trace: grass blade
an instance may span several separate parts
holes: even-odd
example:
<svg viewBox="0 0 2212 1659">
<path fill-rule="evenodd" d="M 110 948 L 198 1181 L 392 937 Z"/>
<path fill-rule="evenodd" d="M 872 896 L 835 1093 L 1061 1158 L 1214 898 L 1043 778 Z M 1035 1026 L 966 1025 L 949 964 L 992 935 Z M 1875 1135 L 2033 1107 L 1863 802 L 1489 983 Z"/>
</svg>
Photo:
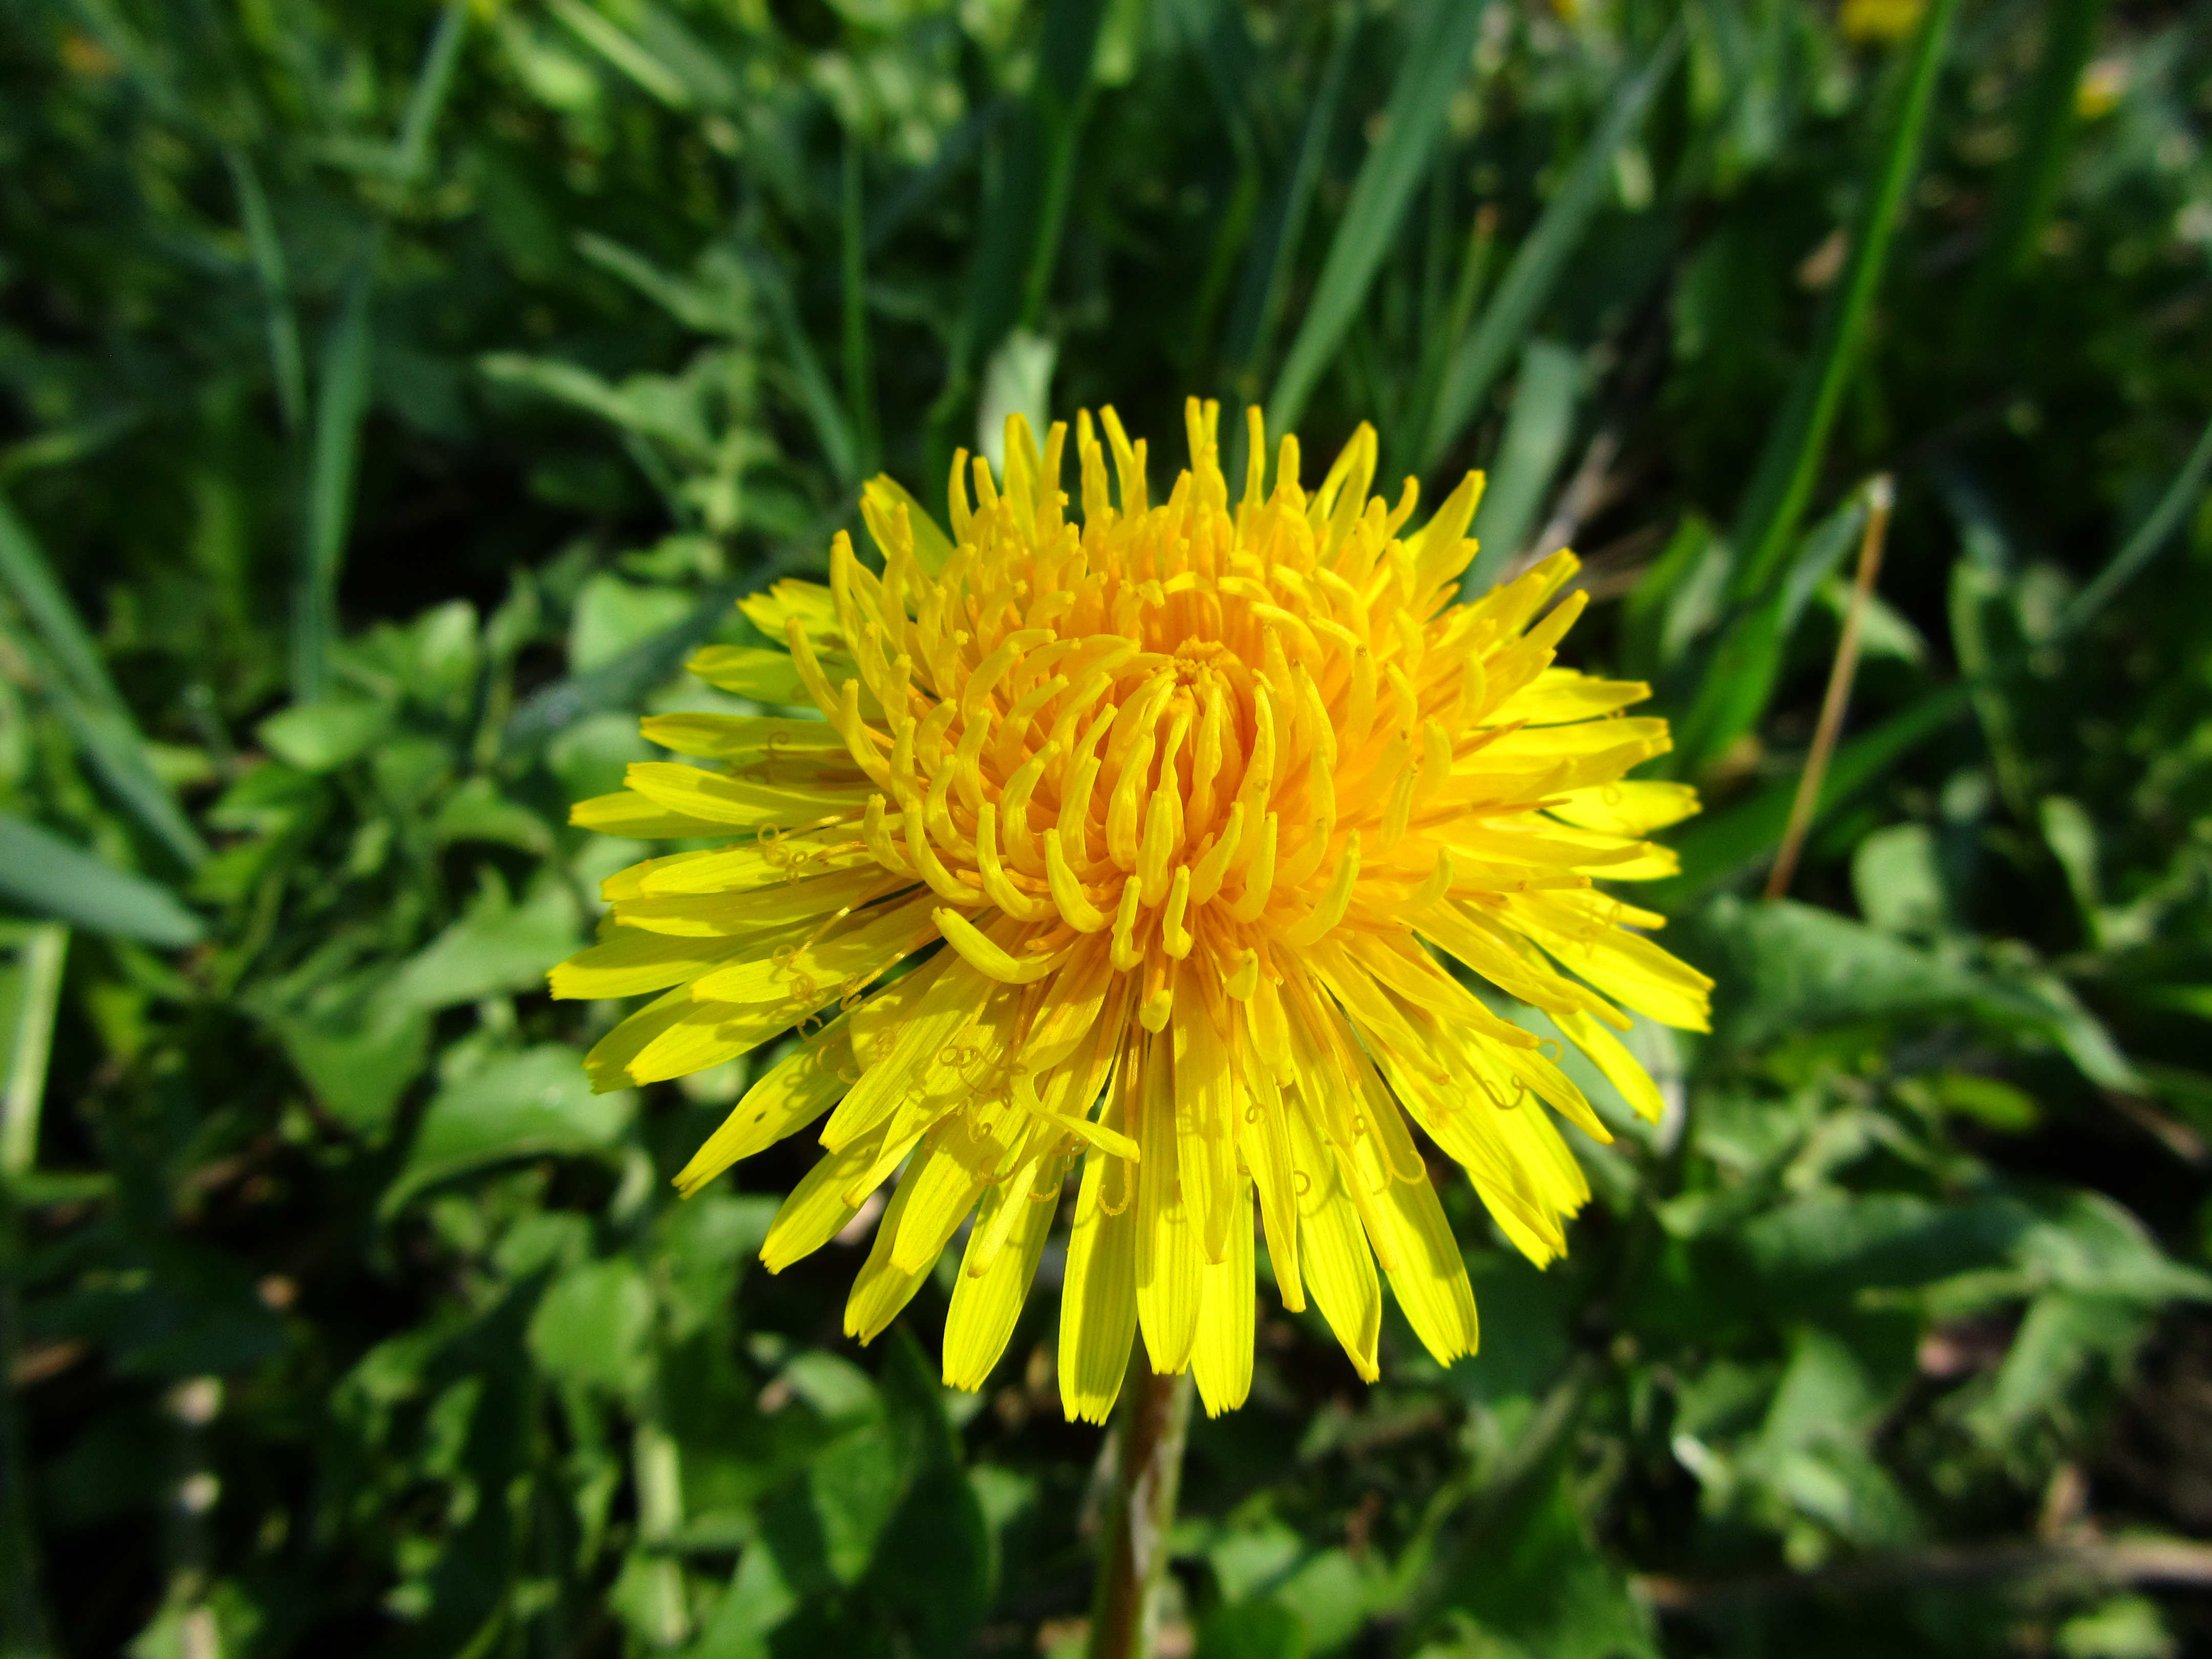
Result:
<svg viewBox="0 0 2212 1659">
<path fill-rule="evenodd" d="M 1443 0 L 1411 22 L 1407 50 L 1383 110 L 1388 131 L 1363 162 L 1297 334 L 1294 339 L 1267 405 L 1267 425 L 1278 433 L 1293 428 L 1367 295 L 1414 191 L 1426 173 L 1452 97 L 1465 77 L 1485 7 L 1462 0 Z"/>
<path fill-rule="evenodd" d="M 36 1163 L 40 1115 L 70 929 L 57 922 L 34 925 L 19 947 L 12 1036 L 3 1097 L 0 1097 L 0 1174 L 10 1183 L 30 1173 Z"/>
<path fill-rule="evenodd" d="M 1536 337 L 1524 349 L 1518 387 L 1471 532 L 1481 548 L 1462 580 L 1462 595 L 1472 601 L 1498 582 L 1529 537 L 1552 479 L 1566 452 L 1582 379 L 1579 355 L 1555 341 Z"/>
<path fill-rule="evenodd" d="M 1922 21 L 1900 103 L 1853 228 L 1848 266 L 1823 312 L 1818 332 L 1771 433 L 1739 511 L 1732 539 L 1740 561 L 1730 592 L 1738 602 L 1764 592 L 1810 501 L 1829 432 L 1851 372 L 1905 198 L 1913 176 L 1957 0 L 1933 0 Z"/>
<path fill-rule="evenodd" d="M 121 709 L 124 702 L 89 635 L 29 529 L 4 499 L 0 499 L 0 580 L 27 616 L 64 678 L 82 700 Z"/>
<path fill-rule="evenodd" d="M 367 408 L 370 374 L 371 312 L 377 238 L 374 238 L 349 281 L 325 344 L 317 399 L 292 638 L 292 685 L 297 701 L 314 701 L 327 690 L 328 650 L 337 632 L 337 586 L 351 520 L 362 428 Z"/>
<path fill-rule="evenodd" d="M 1344 8 L 1339 15 L 1335 40 L 1304 124 L 1296 156 L 1262 234 L 1255 239 L 1248 255 L 1224 353 L 1225 360 L 1239 365 L 1240 400 L 1257 398 L 1259 374 L 1271 348 L 1297 246 L 1301 239 L 1348 73 L 1359 19 L 1358 8 Z M 1236 442 L 1243 442 L 1240 423 Z"/>
<path fill-rule="evenodd" d="M 580 0 L 549 0 L 549 8 L 586 45 L 654 99 L 673 110 L 684 111 L 692 106 L 692 93 L 683 77 L 637 41 Z"/>
<path fill-rule="evenodd" d="M 286 431 L 296 433 L 305 417 L 307 400 L 304 361 L 296 313 L 292 299 L 287 257 L 257 170 L 245 152 L 234 149 L 225 153 L 264 304 L 270 363 Z"/>
<path fill-rule="evenodd" d="M 813 429 L 824 457 L 839 483 L 848 488 L 858 483 L 862 477 L 860 445 L 844 406 L 813 348 L 781 270 L 763 255 L 756 255 L 747 261 L 774 320 L 775 336 L 785 349 L 798 401 Z"/>
<path fill-rule="evenodd" d="M 1608 188 L 1614 156 L 1636 132 L 1683 49 L 1680 22 L 1670 28 L 1647 63 L 1620 88 L 1603 123 L 1588 143 L 1565 184 L 1522 245 L 1473 332 L 1456 349 L 1438 389 L 1421 451 L 1420 471 L 1432 472 L 1474 420 L 1486 396 L 1551 294 Z"/>
<path fill-rule="evenodd" d="M 200 920 L 164 888 L 140 876 L 125 872 L 16 817 L 0 813 L 0 895 L 33 913 L 67 921 L 87 929 L 167 948 L 180 948 L 198 942 L 205 933 Z"/>
<path fill-rule="evenodd" d="M 2076 595 L 2058 618 L 2055 630 L 2056 637 L 2065 638 L 2081 629 L 2154 557 L 2181 524 L 2212 470 L 2212 422 L 2208 423 L 2177 477 L 2151 513 L 2094 580 Z"/>
<path fill-rule="evenodd" d="M 2094 45 L 2106 0 L 2050 0 L 2044 44 L 2033 81 L 2025 93 L 2024 140 L 2008 162 L 1996 187 L 1989 235 L 1974 292 L 1984 302 L 2004 283 L 2023 274 L 2032 259 L 2042 229 L 2054 204 L 2078 120 L 2076 90 L 2081 70 Z M 1987 311 L 1978 304 L 1977 315 L 1986 319 Z"/>
<path fill-rule="evenodd" d="M 430 140 L 448 94 L 465 33 L 469 10 L 468 0 L 449 0 L 434 33 L 416 84 L 404 113 L 393 156 L 394 174 L 402 185 L 416 183 L 428 163 Z"/>
<path fill-rule="evenodd" d="M 845 136 L 841 172 L 843 366 L 848 416 L 859 451 L 858 471 L 864 475 L 875 471 L 877 452 L 874 386 L 871 362 L 866 291 L 866 241 L 862 198 L 861 153 L 859 136 L 848 129 Z"/>
<path fill-rule="evenodd" d="M 186 867 L 195 867 L 206 859 L 209 850 L 152 766 L 143 736 L 77 613 L 27 527 L 4 501 L 0 499 L 0 580 L 31 622 L 51 670 L 44 675 L 47 695 L 119 802 Z"/>
<path fill-rule="evenodd" d="M 1781 678 L 1785 653 L 1811 596 L 1842 561 L 1864 526 L 1869 496 L 1862 489 L 1804 535 L 1784 574 L 1764 599 L 1731 617 L 1704 665 L 1690 708 L 1675 726 L 1676 749 L 1669 768 L 1679 775 L 1691 772 L 1759 722 L 1771 704 Z"/>
</svg>

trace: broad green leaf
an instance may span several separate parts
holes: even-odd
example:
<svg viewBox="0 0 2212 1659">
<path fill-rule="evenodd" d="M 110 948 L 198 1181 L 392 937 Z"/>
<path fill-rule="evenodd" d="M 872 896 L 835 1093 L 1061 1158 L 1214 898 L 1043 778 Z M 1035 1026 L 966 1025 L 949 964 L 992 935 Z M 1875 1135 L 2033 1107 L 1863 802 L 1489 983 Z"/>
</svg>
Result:
<svg viewBox="0 0 2212 1659">
<path fill-rule="evenodd" d="M 322 1105 L 349 1128 L 371 1139 L 381 1139 L 406 1086 L 422 1072 L 428 1057 L 431 1023 L 425 1011 L 382 995 L 389 981 L 382 969 L 375 970 L 325 988 L 299 1007 L 269 1012 L 264 1018 Z"/>
<path fill-rule="evenodd" d="M 528 1340 L 533 1358 L 550 1377 L 570 1385 L 598 1388 L 623 1398 L 634 1397 L 651 1376 L 653 1297 L 651 1282 L 627 1255 L 580 1264 L 554 1281 L 544 1292 L 529 1324 Z"/>
<path fill-rule="evenodd" d="M 581 1068 L 581 1052 L 565 1044 L 548 1044 L 487 1060 L 477 1069 L 441 1090 L 427 1108 L 398 1176 L 386 1192 L 380 1208 L 388 1218 L 420 1192 L 434 1184 L 521 1158 L 604 1153 L 617 1141 L 635 1112 L 636 1096 L 630 1090 L 593 1095 Z"/>
<path fill-rule="evenodd" d="M 574 900 L 561 881 L 548 874 L 519 902 L 513 902 L 495 878 L 488 879 L 462 916 L 397 970 L 384 996 L 395 1007 L 428 1010 L 540 988 L 550 969 L 581 943 Z"/>
<path fill-rule="evenodd" d="M 385 734 L 392 721 L 392 709 L 375 699 L 342 696 L 309 702 L 297 702 L 262 721 L 255 732 L 270 751 L 292 766 L 310 774 L 332 771 L 361 757 Z"/>
<path fill-rule="evenodd" d="M 633 584 L 605 571 L 592 577 L 576 597 L 569 635 L 568 661 L 572 674 L 586 675 L 685 621 L 696 607 L 692 598 L 674 589 Z"/>
<path fill-rule="evenodd" d="M 109 864 L 12 815 L 0 813 L 0 896 L 34 915 L 51 916 L 92 931 L 174 949 L 193 945 L 204 936 L 204 925 L 164 887 Z"/>
<path fill-rule="evenodd" d="M 1909 823 L 1889 826 L 1866 836 L 1855 853 L 1852 863 L 1852 884 L 1862 915 L 1869 925 L 1886 933 L 1905 935 L 1932 935 L 1943 929 L 1950 911 L 1939 865 L 1936 836 L 1926 824 Z"/>
<path fill-rule="evenodd" d="M 1450 1588 L 1450 1606 L 1471 1616 L 1483 1632 L 1516 1643 L 1522 1651 L 1550 1659 L 1656 1659 L 1659 1651 L 1650 1613 L 1632 1594 L 1625 1575 L 1610 1563 L 1592 1540 L 1574 1495 L 1571 1469 L 1561 1468 L 1504 1522 L 1492 1547 L 1462 1563 L 1462 1576 Z"/>
</svg>

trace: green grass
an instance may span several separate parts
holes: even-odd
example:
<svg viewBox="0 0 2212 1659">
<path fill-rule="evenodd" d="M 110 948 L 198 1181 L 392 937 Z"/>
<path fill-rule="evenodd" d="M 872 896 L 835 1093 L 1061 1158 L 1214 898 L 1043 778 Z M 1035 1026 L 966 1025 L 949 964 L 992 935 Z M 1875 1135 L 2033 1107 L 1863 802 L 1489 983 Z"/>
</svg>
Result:
<svg viewBox="0 0 2212 1659">
<path fill-rule="evenodd" d="M 688 1204 L 666 1182 L 773 1049 L 679 1085 L 591 1097 L 576 1062 L 614 1011 L 549 1001 L 544 969 L 589 935 L 599 878 L 635 854 L 568 828 L 565 808 L 647 755 L 638 714 L 720 705 L 679 664 L 700 643 L 751 641 L 731 601 L 781 574 L 817 573 L 876 467 L 932 505 L 979 411 L 1051 351 L 1044 414 L 1112 402 L 1169 478 L 1190 392 L 1295 418 L 1314 474 L 1363 419 L 1431 501 L 1486 465 L 1486 576 L 1566 528 L 1595 594 L 1568 659 L 1649 679 L 1709 810 L 1674 834 L 1684 873 L 1650 890 L 1674 946 L 1722 981 L 1713 1035 L 1633 1034 L 1677 1108 L 1583 1153 L 1598 1195 L 1548 1274 L 1506 1250 L 1461 1182 L 1448 1197 L 1481 1303 L 1482 1353 L 1443 1373 L 1392 1314 L 1375 1389 L 1265 1285 L 1254 1403 L 1193 1431 L 1169 1615 L 1200 1655 L 2165 1654 L 2212 1642 L 2201 1597 L 2067 1571 L 2038 1540 L 2203 1532 L 2212 1200 L 2212 20 L 2177 3 L 1937 0 L 1895 41 L 1847 38 L 1826 0 L 1297 4 L 1221 0 L 0 0 L 0 1652 L 66 1655 L 961 1655 L 1040 1652 L 1088 1607 L 1096 1435 L 1060 1419 L 1050 1272 L 982 1396 L 935 1383 L 942 1284 L 867 1351 L 837 1335 L 850 1249 L 767 1276 L 750 1258 L 805 1148 L 771 1152 Z M 1860 485 L 1883 471 L 1900 495 L 1857 690 L 1791 902 L 1758 901 L 1833 652 Z"/>
</svg>

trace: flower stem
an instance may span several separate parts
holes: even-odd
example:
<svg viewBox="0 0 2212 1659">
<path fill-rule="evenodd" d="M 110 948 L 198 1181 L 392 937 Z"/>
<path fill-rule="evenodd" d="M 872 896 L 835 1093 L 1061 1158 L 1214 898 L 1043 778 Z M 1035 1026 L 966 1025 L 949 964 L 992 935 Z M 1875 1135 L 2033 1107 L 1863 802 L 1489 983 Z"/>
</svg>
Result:
<svg viewBox="0 0 2212 1659">
<path fill-rule="evenodd" d="M 1157 1376 L 1139 1340 L 1123 1396 L 1116 1473 L 1109 1510 L 1091 1626 L 1089 1659 L 1151 1659 L 1158 1623 L 1158 1594 L 1168 1557 L 1167 1538 L 1174 1520 L 1193 1389 L 1189 1375 Z"/>
</svg>

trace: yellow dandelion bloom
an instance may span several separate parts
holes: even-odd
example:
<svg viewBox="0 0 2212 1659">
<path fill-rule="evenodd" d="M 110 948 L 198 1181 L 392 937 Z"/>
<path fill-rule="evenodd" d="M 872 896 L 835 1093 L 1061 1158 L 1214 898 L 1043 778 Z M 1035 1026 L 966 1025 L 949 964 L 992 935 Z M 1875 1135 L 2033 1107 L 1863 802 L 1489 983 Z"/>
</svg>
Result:
<svg viewBox="0 0 2212 1659">
<path fill-rule="evenodd" d="M 827 586 L 784 580 L 744 608 L 786 650 L 710 648 L 694 671 L 744 696 L 815 708 L 820 719 L 673 714 L 645 723 L 654 741 L 705 763 L 635 764 L 623 792 L 580 804 L 574 821 L 620 836 L 725 839 L 726 845 L 647 860 L 609 879 L 601 940 L 553 972 L 558 996 L 659 995 L 600 1041 L 586 1063 L 603 1088 L 670 1079 L 726 1060 L 799 1024 L 805 1039 L 755 1084 L 677 1180 L 685 1193 L 821 1116 L 823 1156 L 782 1205 L 762 1253 L 776 1271 L 833 1238 L 896 1176 L 847 1307 L 846 1330 L 866 1341 L 886 1328 L 969 1223 L 943 1346 L 946 1382 L 977 1389 L 1007 1345 L 1070 1175 L 1080 1165 L 1060 1320 L 1060 1391 L 1070 1417 L 1104 1420 L 1140 1332 L 1157 1371 L 1191 1370 L 1210 1413 L 1244 1401 L 1254 1358 L 1255 1215 L 1285 1307 L 1317 1306 L 1363 1376 L 1376 1376 L 1382 1273 L 1422 1342 L 1444 1364 L 1476 1348 L 1476 1306 L 1419 1139 L 1462 1164 L 1504 1232 L 1541 1265 L 1589 1190 L 1545 1106 L 1601 1141 L 1608 1132 L 1559 1064 L 1560 1045 L 1500 1016 L 1446 965 L 1542 1012 L 1644 1113 L 1656 1115 L 1660 1094 L 1619 1037 L 1627 1011 L 1702 1030 L 1710 983 L 1644 936 L 1662 921 L 1592 886 L 1672 873 L 1674 860 L 1644 836 L 1696 810 L 1686 786 L 1622 777 L 1669 745 L 1662 720 L 1616 717 L 1648 690 L 1552 666 L 1584 594 L 1547 606 L 1577 566 L 1564 551 L 1473 605 L 1454 605 L 1481 478 L 1472 473 L 1418 532 L 1411 480 L 1395 507 L 1370 497 L 1376 440 L 1363 427 L 1312 494 L 1301 488 L 1297 440 L 1282 440 L 1271 490 L 1257 410 L 1242 499 L 1233 507 L 1218 455 L 1216 404 L 1188 406 L 1189 465 L 1163 506 L 1148 503 L 1146 449 L 1103 412 L 1118 492 L 1087 414 L 1076 425 L 1081 521 L 1060 489 L 1066 428 L 1054 425 L 1041 455 L 1020 417 L 1009 422 L 1005 477 L 955 460 L 949 537 L 888 479 L 864 494 L 880 574 L 836 537 Z"/>
</svg>

